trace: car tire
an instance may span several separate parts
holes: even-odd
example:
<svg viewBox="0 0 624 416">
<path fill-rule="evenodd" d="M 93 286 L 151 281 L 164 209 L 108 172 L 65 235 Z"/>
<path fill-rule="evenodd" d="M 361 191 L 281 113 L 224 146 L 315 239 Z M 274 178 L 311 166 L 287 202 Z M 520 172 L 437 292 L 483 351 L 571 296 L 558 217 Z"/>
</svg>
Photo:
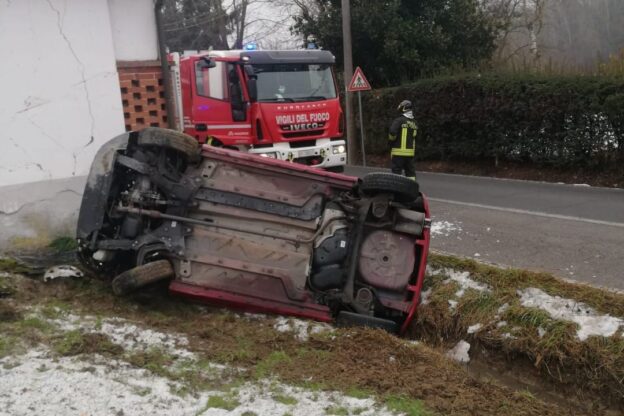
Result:
<svg viewBox="0 0 624 416">
<path fill-rule="evenodd" d="M 366 194 L 373 196 L 380 193 L 390 193 L 394 194 L 397 201 L 404 202 L 411 202 L 416 200 L 420 195 L 418 182 L 400 175 L 389 173 L 369 173 L 361 180 L 360 189 Z"/>
<path fill-rule="evenodd" d="M 139 131 L 137 142 L 139 146 L 153 146 L 177 151 L 185 157 L 187 161 L 194 161 L 198 160 L 200 147 L 198 141 L 192 137 L 177 131 L 166 129 L 153 127 L 149 127 Z"/>
<path fill-rule="evenodd" d="M 171 263 L 167 260 L 157 260 L 131 269 L 124 272 L 115 277 L 112 282 L 112 289 L 116 296 L 124 296 L 140 288 L 153 283 L 173 277 L 175 273 Z"/>
</svg>

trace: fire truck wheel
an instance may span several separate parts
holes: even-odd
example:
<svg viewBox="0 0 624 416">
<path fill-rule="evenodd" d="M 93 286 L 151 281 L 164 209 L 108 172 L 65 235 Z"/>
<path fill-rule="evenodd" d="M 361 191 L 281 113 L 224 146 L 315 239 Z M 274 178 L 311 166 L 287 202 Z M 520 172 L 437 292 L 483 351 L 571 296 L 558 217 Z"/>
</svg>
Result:
<svg viewBox="0 0 624 416">
<path fill-rule="evenodd" d="M 149 284 L 153 283 L 173 277 L 175 273 L 171 264 L 168 260 L 160 260 L 142 265 L 126 271 L 115 277 L 112 282 L 112 288 L 114 293 L 118 296 L 123 296 Z"/>
<path fill-rule="evenodd" d="M 381 193 L 390 193 L 394 194 L 397 201 L 404 202 L 411 202 L 415 200 L 419 197 L 419 187 L 418 183 L 411 179 L 400 175 L 389 173 L 370 173 L 363 177 L 360 188 L 364 193 L 372 196 Z"/>
<path fill-rule="evenodd" d="M 141 146 L 155 146 L 174 150 L 184 155 L 187 161 L 193 162 L 198 160 L 200 147 L 197 140 L 183 133 L 167 129 L 153 127 L 149 127 L 142 130 L 138 133 L 138 144 Z"/>
</svg>

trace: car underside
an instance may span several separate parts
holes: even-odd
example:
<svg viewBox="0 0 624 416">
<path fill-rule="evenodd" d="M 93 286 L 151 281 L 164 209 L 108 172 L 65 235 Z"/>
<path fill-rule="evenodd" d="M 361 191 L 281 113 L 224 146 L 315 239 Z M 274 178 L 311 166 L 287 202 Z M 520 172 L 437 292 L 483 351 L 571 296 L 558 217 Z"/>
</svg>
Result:
<svg viewBox="0 0 624 416">
<path fill-rule="evenodd" d="M 346 325 L 361 324 L 403 333 L 415 315 L 423 282 L 429 245 L 429 215 L 427 201 L 413 180 L 387 173 L 372 173 L 361 179 L 221 148 L 198 145 L 193 138 L 170 130 L 149 128 L 120 135 L 104 145 L 95 157 L 83 196 L 77 231 L 80 258 L 83 264 L 98 274 L 112 278 L 113 292 L 124 295 L 160 281 L 168 281 L 170 293 L 206 303 L 250 311 L 290 315 Z"/>
</svg>

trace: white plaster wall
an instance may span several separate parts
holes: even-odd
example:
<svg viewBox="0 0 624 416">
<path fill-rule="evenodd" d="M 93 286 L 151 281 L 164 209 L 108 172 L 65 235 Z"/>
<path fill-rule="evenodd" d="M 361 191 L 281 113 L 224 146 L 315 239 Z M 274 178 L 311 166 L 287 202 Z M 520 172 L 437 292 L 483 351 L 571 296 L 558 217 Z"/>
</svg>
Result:
<svg viewBox="0 0 624 416">
<path fill-rule="evenodd" d="M 3 58 L 0 71 L 0 186 L 77 176 L 87 174 L 93 157 L 101 144 L 124 131 L 123 114 L 111 30 L 107 0 L 0 0 L 0 48 Z M 15 211 L 15 201 L 0 200 L 0 212 Z"/>
<path fill-rule="evenodd" d="M 121 61 L 134 61 L 157 60 L 159 55 L 158 50 L 158 44 L 154 6 L 153 0 L 108 0 L 111 19 L 111 26 L 116 60 Z"/>
</svg>

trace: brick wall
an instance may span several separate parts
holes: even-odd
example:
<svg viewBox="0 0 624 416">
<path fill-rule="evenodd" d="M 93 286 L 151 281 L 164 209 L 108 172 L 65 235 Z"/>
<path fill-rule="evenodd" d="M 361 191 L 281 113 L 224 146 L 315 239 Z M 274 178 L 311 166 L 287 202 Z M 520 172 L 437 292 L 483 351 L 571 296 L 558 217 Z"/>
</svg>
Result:
<svg viewBox="0 0 624 416">
<path fill-rule="evenodd" d="M 117 62 L 126 131 L 137 130 L 147 127 L 167 127 L 167 120 L 164 87 L 160 62 L 156 61 L 148 62 Z"/>
</svg>

